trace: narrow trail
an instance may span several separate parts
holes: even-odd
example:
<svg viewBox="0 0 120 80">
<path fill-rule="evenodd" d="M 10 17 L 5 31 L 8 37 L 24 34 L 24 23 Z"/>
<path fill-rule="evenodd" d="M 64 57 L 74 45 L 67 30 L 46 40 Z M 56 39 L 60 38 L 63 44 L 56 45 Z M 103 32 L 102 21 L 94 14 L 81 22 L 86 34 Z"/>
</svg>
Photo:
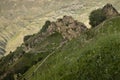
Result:
<svg viewBox="0 0 120 80">
<path fill-rule="evenodd" d="M 60 45 L 51 53 L 38 65 L 36 69 L 35 67 L 35 69 L 32 73 L 32 74 L 29 75 L 28 78 L 23 79 L 25 80 L 30 80 L 31 77 L 34 76 L 34 75 L 41 66 L 45 63 L 47 59 L 55 53 L 55 51 L 62 47 L 63 45 L 67 43 L 67 41 L 63 41 L 65 42 L 60 43 Z M 20 78 L 19 80 L 21 80 Z"/>
</svg>

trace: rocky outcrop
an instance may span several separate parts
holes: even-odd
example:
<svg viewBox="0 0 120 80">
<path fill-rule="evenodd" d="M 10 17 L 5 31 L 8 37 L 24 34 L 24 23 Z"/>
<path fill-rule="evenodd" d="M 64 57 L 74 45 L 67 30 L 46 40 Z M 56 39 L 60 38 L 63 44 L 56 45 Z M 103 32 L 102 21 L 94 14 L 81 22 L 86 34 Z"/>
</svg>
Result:
<svg viewBox="0 0 120 80">
<path fill-rule="evenodd" d="M 57 32 L 61 34 L 64 40 L 70 40 L 77 37 L 81 35 L 81 33 L 85 31 L 87 28 L 83 23 L 79 22 L 76 20 L 75 20 L 70 16 L 65 16 L 62 18 L 60 18 L 53 22 L 50 22 L 49 20 L 49 25 L 46 25 L 46 22 L 45 24 L 39 33 L 36 34 L 32 36 L 24 42 L 25 44 L 26 50 L 28 50 L 28 51 L 37 44 L 41 42 L 47 38 L 49 36 Z"/>
<path fill-rule="evenodd" d="M 109 4 L 109 3 L 105 5 L 102 10 L 103 10 L 103 11 L 107 18 L 114 17 L 114 16 L 118 16 L 119 14 L 117 10 L 111 5 L 113 4 Z"/>
<path fill-rule="evenodd" d="M 62 18 L 57 19 L 57 21 L 55 22 L 51 22 L 51 23 L 47 30 L 47 33 L 51 34 L 55 32 L 58 32 L 62 34 L 63 38 L 70 40 L 73 38 L 75 38 L 80 35 L 82 31 L 86 30 L 87 28 L 83 23 L 79 22 L 76 20 L 75 20 L 70 16 L 65 16 L 61 19 Z"/>
</svg>

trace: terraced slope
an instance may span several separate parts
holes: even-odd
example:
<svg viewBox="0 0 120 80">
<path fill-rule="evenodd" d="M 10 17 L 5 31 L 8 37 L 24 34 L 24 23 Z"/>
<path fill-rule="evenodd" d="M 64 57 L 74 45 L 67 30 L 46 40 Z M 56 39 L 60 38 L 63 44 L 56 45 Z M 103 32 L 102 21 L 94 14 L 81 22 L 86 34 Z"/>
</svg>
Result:
<svg viewBox="0 0 120 80">
<path fill-rule="evenodd" d="M 23 36 L 27 35 L 28 34 L 32 34 L 38 32 L 41 27 L 45 21 L 49 19 L 50 20 L 57 20 L 55 19 L 64 15 L 71 15 L 76 19 L 86 23 L 88 26 L 88 15 L 90 12 L 92 10 L 98 7 L 106 4 L 107 3 L 112 3 L 119 11 L 119 4 L 120 4 L 119 0 L 106 0 L 108 1 L 100 0 L 102 1 L 94 0 L 74 0 L 21 0 L 0 0 L 0 54 L 4 54 L 4 53 L 8 54 L 11 51 L 15 50 L 17 46 L 19 46 L 23 41 Z"/>
</svg>

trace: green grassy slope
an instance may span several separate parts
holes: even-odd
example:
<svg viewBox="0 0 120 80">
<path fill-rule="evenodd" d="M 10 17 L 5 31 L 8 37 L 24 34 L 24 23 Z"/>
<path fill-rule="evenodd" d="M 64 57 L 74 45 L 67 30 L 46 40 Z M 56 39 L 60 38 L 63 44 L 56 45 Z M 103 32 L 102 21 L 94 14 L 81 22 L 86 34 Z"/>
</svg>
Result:
<svg viewBox="0 0 120 80">
<path fill-rule="evenodd" d="M 6 72 L 7 74 L 7 76 L 2 80 L 14 80 L 14 75 L 18 74 L 22 74 L 27 70 L 33 65 L 45 58 L 46 56 L 55 50 L 56 50 L 56 49 L 64 40 L 61 34 L 57 32 L 55 32 L 55 33 L 49 36 L 42 41 L 41 42 L 38 38 L 39 41 L 36 43 L 34 44 L 36 45 L 32 45 L 32 47 L 29 51 L 25 52 L 24 49 L 24 47 L 22 45 L 15 50 L 17 51 L 12 52 L 8 55 L 5 58 L 4 56 L 2 60 L 1 58 L 0 65 L 0 77 L 1 75 L 3 76 Z M 33 39 L 40 34 L 37 34 L 30 37 L 32 38 L 27 42 L 30 43 L 28 44 L 33 43 L 31 42 L 35 40 L 30 40 Z"/>
<path fill-rule="evenodd" d="M 106 21 L 95 28 L 85 33 L 79 37 L 69 42 L 65 45 L 62 48 L 62 49 L 56 51 L 52 56 L 47 59 L 39 69 L 35 72 L 34 71 L 38 66 L 41 62 L 35 65 L 24 74 L 24 78 L 21 79 L 27 78 L 25 79 L 30 80 L 119 80 L 120 76 L 120 67 L 119 69 L 120 63 L 120 17 L 116 17 Z M 32 74 L 34 75 L 31 75 Z"/>
</svg>

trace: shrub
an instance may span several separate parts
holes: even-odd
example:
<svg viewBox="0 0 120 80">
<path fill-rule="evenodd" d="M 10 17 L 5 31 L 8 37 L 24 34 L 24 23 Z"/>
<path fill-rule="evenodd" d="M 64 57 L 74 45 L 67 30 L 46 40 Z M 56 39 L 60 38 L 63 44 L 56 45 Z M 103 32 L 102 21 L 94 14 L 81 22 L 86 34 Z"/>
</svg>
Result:
<svg viewBox="0 0 120 80">
<path fill-rule="evenodd" d="M 49 26 L 51 22 L 48 20 L 47 20 L 43 26 L 40 32 L 45 32 Z"/>
<path fill-rule="evenodd" d="M 102 9 L 96 9 L 98 10 L 93 10 L 90 15 L 89 18 L 90 22 L 88 23 L 93 27 L 94 27 L 98 25 L 103 22 L 106 18 L 105 14 L 103 13 Z"/>
<path fill-rule="evenodd" d="M 32 35 L 28 35 L 24 37 L 24 42 L 27 41 L 31 36 L 32 38 Z"/>
</svg>

